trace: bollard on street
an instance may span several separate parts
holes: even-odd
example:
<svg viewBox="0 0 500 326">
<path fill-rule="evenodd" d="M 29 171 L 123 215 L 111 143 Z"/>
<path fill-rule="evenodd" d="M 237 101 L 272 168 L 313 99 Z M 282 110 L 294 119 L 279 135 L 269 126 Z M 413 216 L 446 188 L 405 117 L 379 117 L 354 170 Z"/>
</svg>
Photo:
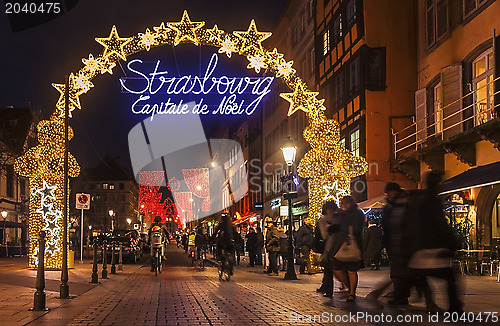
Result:
<svg viewBox="0 0 500 326">
<path fill-rule="evenodd" d="M 103 279 L 107 279 L 108 278 L 107 273 L 107 241 L 105 238 L 103 241 L 103 261 L 102 274 L 101 278 Z"/>
<path fill-rule="evenodd" d="M 93 243 L 93 266 L 92 270 L 91 283 L 96 284 L 98 283 L 98 276 L 97 257 L 97 253 L 98 245 L 97 238 L 94 238 Z"/>
<path fill-rule="evenodd" d="M 116 243 L 114 240 L 111 244 L 112 246 L 111 267 L 111 274 L 118 274 L 116 273 L 115 256 L 115 249 Z"/>
<path fill-rule="evenodd" d="M 34 307 L 29 310 L 37 311 L 41 311 L 48 310 L 46 307 L 46 295 L 44 291 L 45 287 L 44 268 L 45 237 L 46 235 L 45 231 L 40 231 L 39 236 L 39 249 L 38 253 L 39 258 L 37 271 L 36 282 L 36 291 L 34 295 Z"/>
<path fill-rule="evenodd" d="M 121 271 L 123 270 L 123 264 L 122 247 L 123 247 L 121 242 L 118 244 L 120 244 L 119 251 L 119 261 L 118 270 Z"/>
</svg>

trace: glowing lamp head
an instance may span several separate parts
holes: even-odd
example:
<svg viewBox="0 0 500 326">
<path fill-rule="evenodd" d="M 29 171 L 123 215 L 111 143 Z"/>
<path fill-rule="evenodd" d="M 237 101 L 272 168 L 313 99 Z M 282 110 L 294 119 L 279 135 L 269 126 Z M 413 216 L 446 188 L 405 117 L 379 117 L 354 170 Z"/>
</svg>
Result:
<svg viewBox="0 0 500 326">
<path fill-rule="evenodd" d="M 199 186 L 196 186 L 197 191 L 198 190 L 201 190 L 201 186 L 197 185 Z"/>
<path fill-rule="evenodd" d="M 212 161 L 211 164 L 212 167 L 216 167 L 217 165 L 215 161 Z"/>
<path fill-rule="evenodd" d="M 129 225 L 131 224 L 132 220 L 129 218 L 126 219 L 126 220 Z"/>
<path fill-rule="evenodd" d="M 8 214 L 8 212 L 4 210 L 4 211 L 1 212 L 1 215 L 5 220 Z"/>
<path fill-rule="evenodd" d="M 285 162 L 290 166 L 294 163 L 296 154 L 297 147 L 295 145 L 293 141 L 290 137 L 287 137 L 281 149 L 282 150 Z"/>
<path fill-rule="evenodd" d="M 113 211 L 112 209 L 108 211 L 109 215 L 109 216 L 113 216 L 114 214 L 114 209 Z"/>
</svg>

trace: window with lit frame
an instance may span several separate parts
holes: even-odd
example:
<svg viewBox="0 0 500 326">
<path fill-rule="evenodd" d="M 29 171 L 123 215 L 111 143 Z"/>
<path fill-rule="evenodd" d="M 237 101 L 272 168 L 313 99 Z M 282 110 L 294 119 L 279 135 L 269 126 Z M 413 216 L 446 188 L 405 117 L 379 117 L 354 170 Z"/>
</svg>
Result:
<svg viewBox="0 0 500 326">
<path fill-rule="evenodd" d="M 324 31 L 323 36 L 323 55 L 326 56 L 330 51 L 330 32 L 328 28 Z"/>
<path fill-rule="evenodd" d="M 494 87 L 493 78 L 494 62 L 493 49 L 491 48 L 477 57 L 473 62 L 472 67 L 472 73 L 473 77 L 472 81 L 474 96 L 474 103 L 475 119 L 476 125 L 484 123 L 494 118 L 494 105 L 493 101 L 494 97 Z"/>
<path fill-rule="evenodd" d="M 350 141 L 351 153 L 356 156 L 359 156 L 360 148 L 360 133 L 358 128 L 350 133 Z"/>
</svg>

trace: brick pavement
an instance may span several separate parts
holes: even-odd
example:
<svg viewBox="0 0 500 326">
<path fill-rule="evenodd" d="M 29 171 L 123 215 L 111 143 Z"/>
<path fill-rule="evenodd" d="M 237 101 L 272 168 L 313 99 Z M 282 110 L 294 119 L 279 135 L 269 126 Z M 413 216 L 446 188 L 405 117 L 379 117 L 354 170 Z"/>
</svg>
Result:
<svg viewBox="0 0 500 326">
<path fill-rule="evenodd" d="M 332 314 L 332 319 L 362 312 L 379 316 L 383 313 L 387 315 L 412 317 L 421 315 L 423 304 L 412 301 L 412 308 L 402 311 L 376 304 L 364 298 L 376 285 L 387 277 L 387 271 L 361 271 L 358 300 L 354 303 L 346 303 L 344 294 L 335 293 L 333 300 L 325 299 L 314 291 L 320 282 L 321 275 L 299 275 L 300 281 L 285 281 L 282 274 L 278 277 L 271 277 L 264 274 L 262 268 L 246 268 L 244 263 L 236 268 L 234 279 L 230 282 L 219 282 L 216 268 L 210 267 L 203 270 L 192 267 L 186 255 L 174 246 L 168 248 L 166 268 L 157 278 L 150 272 L 148 265 L 126 265 L 124 270 L 97 285 L 89 285 L 91 264 L 86 263 L 70 271 L 70 291 L 78 296 L 70 300 L 57 300 L 60 272 L 47 272 L 47 305 L 52 309 L 48 312 L 27 312 L 33 301 L 35 272 L 19 268 L 14 262 L 12 266 L 2 265 L 7 259 L 0 262 L 0 325 L 12 325 L 246 325 L 295 325 L 301 323 L 292 323 L 294 316 L 318 315 L 323 313 Z M 491 277 L 466 277 L 463 281 L 465 310 L 475 312 L 500 310 L 500 285 Z M 443 287 L 435 287 L 436 300 L 442 307 L 446 306 Z M 301 324 L 321 324 L 354 325 L 359 323 L 349 322 L 332 323 L 318 320 Z M 380 323 L 376 325 L 397 325 L 402 323 Z M 420 322 L 424 325 L 432 323 Z M 388 298 L 382 298 L 382 303 Z"/>
</svg>

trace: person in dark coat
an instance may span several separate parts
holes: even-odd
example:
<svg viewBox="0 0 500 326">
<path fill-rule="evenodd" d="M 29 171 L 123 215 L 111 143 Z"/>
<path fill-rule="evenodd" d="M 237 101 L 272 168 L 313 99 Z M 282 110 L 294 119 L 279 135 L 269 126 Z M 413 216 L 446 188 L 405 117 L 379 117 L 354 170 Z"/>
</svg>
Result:
<svg viewBox="0 0 500 326">
<path fill-rule="evenodd" d="M 330 225 L 335 223 L 338 210 L 338 207 L 334 201 L 329 201 L 323 204 L 321 217 L 318 219 L 314 235 L 315 241 L 321 243 L 322 248 L 321 251 L 322 257 L 328 258 L 328 248 L 326 248 L 326 244 L 329 236 L 328 229 Z M 323 296 L 330 298 L 333 296 L 334 282 L 334 278 L 333 271 L 329 265 L 327 261 L 326 264 L 322 264 L 324 268 L 324 272 L 321 286 L 315 291 L 323 293 Z"/>
<path fill-rule="evenodd" d="M 262 266 L 263 264 L 262 257 L 262 253 L 264 246 L 264 238 L 263 233 L 259 225 L 256 229 L 256 259 L 255 264 L 258 265 Z"/>
<path fill-rule="evenodd" d="M 380 262 L 382 246 L 382 230 L 374 221 L 370 221 L 364 237 L 364 252 L 365 262 L 366 266 L 370 266 L 370 270 L 380 270 Z"/>
<path fill-rule="evenodd" d="M 266 227 L 267 229 L 265 241 L 266 245 L 266 249 L 269 255 L 269 264 L 268 268 L 266 272 L 272 276 L 278 276 L 278 257 L 280 249 L 279 240 L 279 232 L 277 228 L 269 216 L 266 220 Z"/>
<path fill-rule="evenodd" d="M 417 218 L 413 219 L 412 230 L 411 244 L 410 248 L 412 255 L 408 265 L 413 273 L 420 277 L 424 278 L 428 276 L 436 277 L 446 281 L 449 306 L 448 311 L 453 312 L 463 313 L 462 304 L 458 296 L 457 281 L 450 264 L 453 251 L 460 249 L 460 242 L 447 222 L 444 213 L 441 201 L 438 196 L 438 185 L 441 180 L 441 173 L 432 171 L 426 174 L 424 178 L 424 184 L 426 188 L 420 192 L 420 196 L 417 200 L 418 206 Z"/>
<path fill-rule="evenodd" d="M 279 256 L 281 257 L 281 261 L 280 268 L 281 266 L 281 271 L 286 271 L 287 260 L 288 250 L 288 236 L 284 231 L 282 227 L 278 227 L 279 237 L 279 247 L 280 245 Z"/>
<path fill-rule="evenodd" d="M 253 228 L 249 228 L 249 231 L 246 236 L 246 249 L 248 252 L 249 258 L 249 262 L 248 267 L 254 267 L 256 262 L 257 254 L 257 234 L 255 233 Z"/>
<path fill-rule="evenodd" d="M 332 249 L 332 267 L 334 271 L 334 275 L 344 284 L 349 284 L 349 294 L 346 301 L 351 302 L 356 300 L 356 292 L 358 281 L 358 276 L 357 272 L 363 265 L 363 258 L 356 262 L 343 262 L 335 259 L 335 255 L 349 235 L 349 234 L 351 228 L 354 239 L 360 250 L 363 248 L 362 233 L 365 221 L 365 217 L 358 207 L 356 201 L 350 196 L 345 196 L 340 201 L 340 207 L 343 212 L 339 214 L 339 223 L 331 225 L 328 229 L 329 232 L 334 234 Z"/>
<path fill-rule="evenodd" d="M 308 217 L 304 218 L 304 223 L 297 232 L 296 241 L 296 249 L 299 256 L 300 266 L 299 270 L 300 274 L 306 274 L 306 269 L 307 263 L 309 259 L 309 255 L 313 242 L 313 233 L 312 220 Z"/>
</svg>

